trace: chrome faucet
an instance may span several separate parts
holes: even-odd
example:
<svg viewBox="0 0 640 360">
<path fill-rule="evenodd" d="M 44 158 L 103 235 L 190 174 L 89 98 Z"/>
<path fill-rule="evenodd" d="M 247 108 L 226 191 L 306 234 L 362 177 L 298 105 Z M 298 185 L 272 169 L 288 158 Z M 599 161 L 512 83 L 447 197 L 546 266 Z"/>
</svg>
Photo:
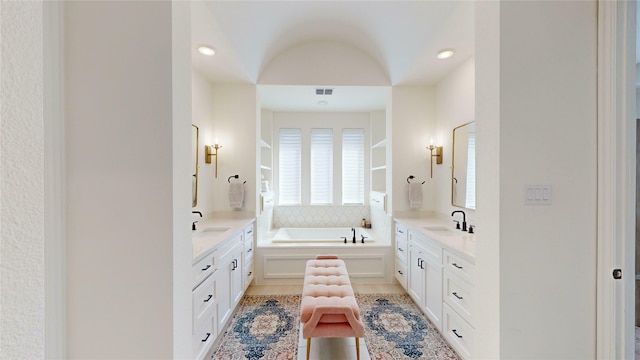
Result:
<svg viewBox="0 0 640 360">
<path fill-rule="evenodd" d="M 461 210 L 456 210 L 451 213 L 451 216 L 454 216 L 455 213 L 462 213 L 463 218 L 462 223 L 462 231 L 467 231 L 466 214 Z"/>
</svg>

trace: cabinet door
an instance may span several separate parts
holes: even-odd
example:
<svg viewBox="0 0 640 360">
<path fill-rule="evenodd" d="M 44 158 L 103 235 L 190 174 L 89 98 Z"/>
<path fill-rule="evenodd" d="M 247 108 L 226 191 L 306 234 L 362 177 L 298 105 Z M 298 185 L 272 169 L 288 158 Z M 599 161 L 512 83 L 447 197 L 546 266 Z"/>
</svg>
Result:
<svg viewBox="0 0 640 360">
<path fill-rule="evenodd" d="M 244 292 L 243 273 L 242 254 L 243 256 L 243 247 L 239 244 L 233 252 L 233 257 L 231 265 L 230 274 L 230 285 L 231 305 L 233 309 L 242 297 Z"/>
<path fill-rule="evenodd" d="M 427 256 L 427 260 L 423 261 L 422 264 L 424 269 L 425 285 L 424 308 L 424 312 L 438 330 L 442 330 L 442 304 L 443 300 L 442 291 L 442 267 L 441 263 L 436 263 L 429 261 Z"/>
<path fill-rule="evenodd" d="M 229 297 L 231 265 L 231 256 L 227 255 L 220 259 L 221 268 L 213 274 L 216 278 L 215 285 L 217 297 L 217 315 L 218 323 L 217 329 L 223 329 L 224 325 L 232 313 L 231 304 L 231 297 Z"/>
<path fill-rule="evenodd" d="M 409 282 L 408 287 L 408 293 L 421 308 L 424 303 L 424 284 L 425 286 L 424 276 L 423 261 L 424 261 L 422 248 L 418 245 L 414 243 L 409 243 L 409 261 L 408 278 Z"/>
</svg>

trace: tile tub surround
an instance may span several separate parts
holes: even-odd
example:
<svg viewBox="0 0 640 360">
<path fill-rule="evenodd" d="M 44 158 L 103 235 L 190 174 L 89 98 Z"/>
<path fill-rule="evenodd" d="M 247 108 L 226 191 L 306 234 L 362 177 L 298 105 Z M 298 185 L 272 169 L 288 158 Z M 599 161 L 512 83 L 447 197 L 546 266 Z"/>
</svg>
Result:
<svg viewBox="0 0 640 360">
<path fill-rule="evenodd" d="M 369 206 L 275 206 L 273 216 L 273 228 L 290 227 L 290 228 L 301 227 L 353 227 L 360 226 L 362 219 L 364 218 L 371 222 Z"/>
</svg>

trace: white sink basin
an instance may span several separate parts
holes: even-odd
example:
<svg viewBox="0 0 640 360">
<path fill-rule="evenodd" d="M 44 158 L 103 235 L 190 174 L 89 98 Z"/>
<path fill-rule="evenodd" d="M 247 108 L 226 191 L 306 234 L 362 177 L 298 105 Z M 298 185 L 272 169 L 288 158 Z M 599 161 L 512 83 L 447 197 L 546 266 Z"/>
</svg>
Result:
<svg viewBox="0 0 640 360">
<path fill-rule="evenodd" d="M 453 235 L 457 233 L 464 234 L 464 233 L 459 230 L 455 230 L 447 227 L 441 226 L 431 226 L 429 227 L 422 227 L 426 230 L 437 233 L 445 235 Z"/>
<path fill-rule="evenodd" d="M 223 228 L 206 228 L 198 230 L 197 235 L 200 236 L 205 236 L 221 234 L 221 233 L 225 232 L 231 228 L 225 227 L 221 227 Z"/>
</svg>

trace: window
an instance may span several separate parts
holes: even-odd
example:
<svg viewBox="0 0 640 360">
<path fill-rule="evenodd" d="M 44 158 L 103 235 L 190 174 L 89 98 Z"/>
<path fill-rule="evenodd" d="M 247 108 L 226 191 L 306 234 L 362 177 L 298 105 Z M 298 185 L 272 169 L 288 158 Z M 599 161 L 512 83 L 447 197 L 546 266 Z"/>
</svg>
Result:
<svg viewBox="0 0 640 360">
<path fill-rule="evenodd" d="M 301 205 L 301 129 L 281 128 L 279 132 L 279 184 L 279 205 Z"/>
<path fill-rule="evenodd" d="M 332 129 L 311 129 L 310 160 L 310 203 L 316 205 L 323 205 L 332 204 L 333 182 L 333 133 Z"/>
<path fill-rule="evenodd" d="M 475 209 L 475 191 L 476 187 L 475 180 L 476 171 L 475 160 L 475 132 L 469 132 L 468 141 L 467 168 L 466 191 L 466 200 L 465 207 Z"/>
<path fill-rule="evenodd" d="M 364 164 L 364 129 L 343 129 L 342 136 L 342 204 L 364 204 L 364 183 L 365 179 Z"/>
</svg>

